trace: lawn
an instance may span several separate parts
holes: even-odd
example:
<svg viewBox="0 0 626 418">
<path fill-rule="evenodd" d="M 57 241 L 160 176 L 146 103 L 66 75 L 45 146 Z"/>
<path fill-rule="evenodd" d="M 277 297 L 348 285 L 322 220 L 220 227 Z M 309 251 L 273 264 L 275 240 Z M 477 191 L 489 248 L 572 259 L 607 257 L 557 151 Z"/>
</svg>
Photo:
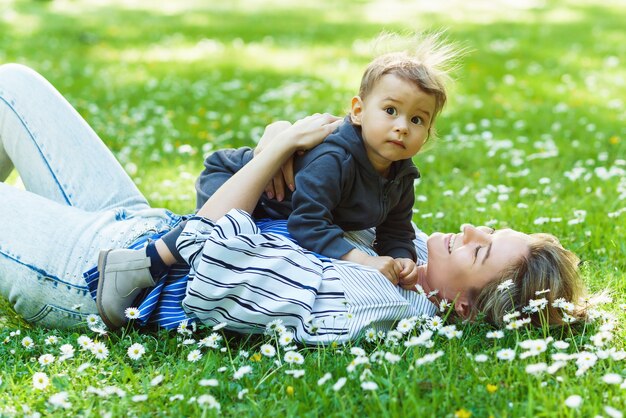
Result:
<svg viewBox="0 0 626 418">
<path fill-rule="evenodd" d="M 456 231 L 463 222 L 554 234 L 583 260 L 581 271 L 591 291 L 610 289 L 613 300 L 598 307 L 597 321 L 550 330 L 503 330 L 503 338 L 488 338 L 494 330 L 484 323 L 456 325 L 462 334 L 449 338 L 441 330 L 432 336 L 433 347 L 410 344 L 422 324 L 411 323 L 407 334 L 329 347 L 300 347 L 287 352 L 276 336 L 245 337 L 201 327 L 190 336 L 173 332 L 132 330 L 101 335 L 87 329 L 66 332 L 28 327 L 2 300 L 0 319 L 0 416 L 200 416 L 223 415 L 503 417 L 620 416 L 626 409 L 626 241 L 626 37 L 626 4 L 618 1 L 575 0 L 473 1 L 231 1 L 26 1 L 0 0 L 0 62 L 21 62 L 38 70 L 67 97 L 115 154 L 153 206 L 189 214 L 195 206 L 194 178 L 201 172 L 204 155 L 216 148 L 254 144 L 266 124 L 279 119 L 293 120 L 314 112 L 345 113 L 370 56 L 370 42 L 380 31 L 446 30 L 447 37 L 469 49 L 456 72 L 450 102 L 438 122 L 439 139 L 414 159 L 421 172 L 414 220 L 425 231 Z M 535 340 L 536 353 L 523 354 L 525 340 Z M 15 173 L 8 181 L 20 186 Z"/>
</svg>

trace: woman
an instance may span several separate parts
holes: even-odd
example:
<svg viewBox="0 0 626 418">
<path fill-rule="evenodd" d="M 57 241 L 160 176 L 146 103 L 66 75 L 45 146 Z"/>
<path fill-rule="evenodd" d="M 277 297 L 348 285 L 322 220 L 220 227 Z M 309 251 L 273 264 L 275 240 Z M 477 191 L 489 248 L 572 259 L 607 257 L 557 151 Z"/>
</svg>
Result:
<svg viewBox="0 0 626 418">
<path fill-rule="evenodd" d="M 0 180 L 5 180 L 14 165 L 20 174 L 27 191 L 0 183 L 0 292 L 26 321 L 49 327 L 67 328 L 83 321 L 87 315 L 96 313 L 95 303 L 83 273 L 96 265 L 99 249 L 137 247 L 177 225 L 182 218 L 166 210 L 152 208 L 95 133 L 61 95 L 42 76 L 19 64 L 0 65 Z M 180 310 L 180 303 L 167 304 L 184 297 L 185 315 L 210 323 L 225 320 L 231 329 L 247 332 L 262 332 L 269 318 L 282 320 L 296 332 L 296 339 L 311 343 L 354 338 L 366 326 L 389 327 L 392 322 L 411 315 L 434 315 L 438 308 L 422 294 L 395 287 L 376 271 L 336 260 L 320 260 L 280 235 L 263 233 L 248 215 L 268 182 L 294 152 L 313 147 L 335 128 L 337 119 L 328 115 L 313 115 L 268 139 L 266 148 L 216 192 L 187 224 L 177 246 L 191 267 L 188 281 L 185 275 L 167 277 L 140 302 L 151 307 L 147 315 L 165 319 L 172 308 Z M 455 310 L 461 317 L 471 318 L 481 311 L 491 323 L 501 324 L 504 313 L 524 307 L 541 289 L 551 289 L 545 296 L 549 303 L 560 297 L 576 303 L 583 292 L 575 256 L 560 246 L 555 238 L 545 235 L 528 235 L 508 229 L 495 231 L 465 225 L 461 234 L 435 234 L 417 241 L 418 249 L 428 246 L 428 263 L 420 266 L 420 283 L 427 293 L 439 289 L 431 301 L 455 300 Z M 562 311 L 548 304 L 546 314 L 552 324 L 562 323 Z M 362 244 L 372 244 L 366 232 L 352 236 Z M 506 280 L 512 280 L 513 286 L 503 293 L 496 288 Z M 582 317 L 585 311 L 577 308 L 569 314 Z M 271 261 L 271 266 L 256 263 L 261 258 Z M 289 288 L 289 294 L 270 294 L 274 288 L 281 293 Z"/>
</svg>

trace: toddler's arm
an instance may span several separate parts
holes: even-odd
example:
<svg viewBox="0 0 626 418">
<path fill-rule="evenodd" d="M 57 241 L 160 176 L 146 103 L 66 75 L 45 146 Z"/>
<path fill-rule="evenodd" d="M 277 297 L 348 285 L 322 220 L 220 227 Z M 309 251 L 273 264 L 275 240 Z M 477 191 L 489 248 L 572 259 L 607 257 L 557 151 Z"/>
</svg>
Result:
<svg viewBox="0 0 626 418">
<path fill-rule="evenodd" d="M 415 198 L 413 186 L 412 182 L 408 182 L 407 186 L 403 192 L 402 197 L 396 206 L 390 210 L 386 219 L 376 229 L 376 234 L 375 249 L 378 254 L 383 255 L 390 256 L 394 258 L 407 258 L 416 261 L 417 255 L 413 241 L 415 238 L 415 232 L 411 223 Z"/>
<path fill-rule="evenodd" d="M 296 187 L 292 197 L 292 204 L 293 210 L 288 219 L 288 230 L 301 246 L 315 252 L 332 258 L 341 259 L 345 254 L 354 249 L 353 245 L 343 238 L 344 232 L 342 228 L 335 224 L 332 212 L 339 204 L 344 188 L 342 183 L 345 155 L 332 149 L 319 147 L 306 154 L 298 165 L 301 166 L 295 179 Z"/>
<path fill-rule="evenodd" d="M 216 151 L 207 157 L 204 163 L 205 168 L 196 181 L 197 203 L 196 210 L 200 209 L 209 198 L 230 178 L 253 158 L 253 149 L 249 147 L 243 147 L 238 149 L 225 149 Z"/>
</svg>

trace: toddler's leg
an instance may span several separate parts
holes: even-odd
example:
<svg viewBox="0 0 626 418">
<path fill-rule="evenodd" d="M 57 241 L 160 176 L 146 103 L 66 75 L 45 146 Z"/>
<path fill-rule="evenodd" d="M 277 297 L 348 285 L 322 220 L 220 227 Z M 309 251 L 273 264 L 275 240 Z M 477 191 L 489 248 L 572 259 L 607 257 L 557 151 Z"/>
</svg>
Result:
<svg viewBox="0 0 626 418">
<path fill-rule="evenodd" d="M 161 258 L 166 265 L 170 266 L 177 262 L 182 263 L 186 263 L 176 248 L 176 241 L 183 231 L 187 221 L 182 221 L 174 228 L 166 234 L 158 241 L 156 243 L 156 247 Z"/>
</svg>

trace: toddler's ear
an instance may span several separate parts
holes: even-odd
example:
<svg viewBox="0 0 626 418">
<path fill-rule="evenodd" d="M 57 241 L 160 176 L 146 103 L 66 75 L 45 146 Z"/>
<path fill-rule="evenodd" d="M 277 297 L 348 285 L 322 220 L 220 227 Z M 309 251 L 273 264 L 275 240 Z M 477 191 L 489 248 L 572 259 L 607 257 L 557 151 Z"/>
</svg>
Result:
<svg viewBox="0 0 626 418">
<path fill-rule="evenodd" d="M 351 103 L 351 114 L 350 112 L 351 122 L 355 125 L 361 125 L 361 118 L 363 110 L 363 102 L 360 96 L 353 96 Z"/>
</svg>

